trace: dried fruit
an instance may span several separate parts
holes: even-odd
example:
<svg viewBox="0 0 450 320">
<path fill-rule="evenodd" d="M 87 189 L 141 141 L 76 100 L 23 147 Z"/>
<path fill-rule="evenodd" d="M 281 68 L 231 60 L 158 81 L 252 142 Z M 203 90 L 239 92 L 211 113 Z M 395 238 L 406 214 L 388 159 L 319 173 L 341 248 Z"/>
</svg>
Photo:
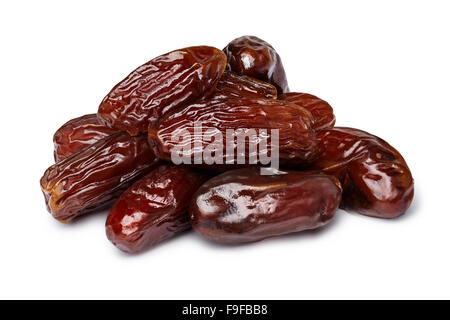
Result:
<svg viewBox="0 0 450 320">
<path fill-rule="evenodd" d="M 343 194 L 341 206 L 343 209 L 354 210 L 366 215 L 382 218 L 394 218 L 404 213 L 412 202 L 414 190 L 412 175 L 405 161 L 399 152 L 382 139 L 358 129 L 337 127 L 333 129 L 318 132 L 319 156 L 311 168 L 322 170 L 324 173 L 335 175 L 341 182 L 343 189 Z"/>
<path fill-rule="evenodd" d="M 268 99 L 237 98 L 223 100 L 205 101 L 190 105 L 176 112 L 166 114 L 153 126 L 149 128 L 149 142 L 157 157 L 166 160 L 173 160 L 174 155 L 186 159 L 200 167 L 218 169 L 228 169 L 238 164 L 268 164 L 261 161 L 262 157 L 273 153 L 272 143 L 276 143 L 274 134 L 278 134 L 278 150 L 280 163 L 288 165 L 302 165 L 314 159 L 316 152 L 315 132 L 311 129 L 312 119 L 311 113 L 300 107 L 283 101 Z M 244 156 L 244 163 L 237 161 L 240 154 Z M 267 137 L 265 141 L 261 139 Z"/>
<path fill-rule="evenodd" d="M 226 57 L 223 52 L 215 48 L 206 46 L 196 46 L 173 51 L 155 58 L 135 70 L 113 88 L 103 100 L 99 107 L 98 114 L 99 118 L 111 127 L 126 131 L 132 135 L 147 132 L 149 123 L 156 120 L 163 114 L 182 105 L 193 102 L 199 98 L 210 95 L 213 91 L 226 66 Z"/>
<path fill-rule="evenodd" d="M 336 120 L 333 111 L 332 107 L 325 101 L 313 95 L 305 93 L 295 93 L 293 92 L 280 95 L 279 99 L 293 103 L 310 111 L 313 117 L 313 129 L 318 130 L 333 128 Z"/>
<path fill-rule="evenodd" d="M 96 114 L 89 114 L 71 120 L 66 123 L 56 131 L 53 138 L 54 146 L 54 157 L 56 162 L 57 162 L 77 152 L 85 147 L 90 145 L 118 131 L 115 129 L 110 128 L 100 123 Z"/>
<path fill-rule="evenodd" d="M 159 166 L 144 177 L 135 183 L 120 196 L 111 209 L 106 224 L 106 232 L 108 239 L 120 249 L 127 252 L 137 252 L 150 247 L 185 230 L 190 228 L 188 209 L 192 196 L 197 189 L 205 180 L 205 175 L 186 166 L 177 166 L 168 164 Z"/>
<path fill-rule="evenodd" d="M 151 170 L 158 162 L 149 147 L 145 136 L 130 137 L 127 133 L 120 132 L 109 136 L 93 144 L 66 158 L 47 169 L 40 181 L 48 209 L 56 219 L 62 222 L 67 222 L 78 216 L 104 207 L 116 198 L 137 179 Z"/>
<path fill-rule="evenodd" d="M 279 94 L 289 92 L 289 89 L 284 68 L 280 57 L 273 47 L 265 41 L 254 36 L 244 36 L 231 41 L 224 49 L 228 60 L 227 69 L 232 71 L 240 75 L 245 75 L 271 83 L 277 88 Z"/>
<path fill-rule="evenodd" d="M 211 99 L 221 99 L 237 97 L 269 98 L 273 99 L 277 99 L 277 92 L 276 88 L 272 85 L 266 82 L 253 78 L 245 76 L 240 76 L 234 73 L 229 71 L 225 71 L 217 85 L 216 90 Z"/>
<path fill-rule="evenodd" d="M 329 222 L 333 217 L 339 205 L 342 191 L 339 182 L 333 177 L 320 173 L 285 171 L 284 174 L 260 175 L 259 168 L 245 168 L 226 172 L 209 180 L 199 188 L 191 202 L 190 211 L 190 217 L 192 225 L 197 232 L 208 239 L 216 242 L 232 244 L 258 241 L 267 238 L 309 229 L 315 229 Z"/>
</svg>

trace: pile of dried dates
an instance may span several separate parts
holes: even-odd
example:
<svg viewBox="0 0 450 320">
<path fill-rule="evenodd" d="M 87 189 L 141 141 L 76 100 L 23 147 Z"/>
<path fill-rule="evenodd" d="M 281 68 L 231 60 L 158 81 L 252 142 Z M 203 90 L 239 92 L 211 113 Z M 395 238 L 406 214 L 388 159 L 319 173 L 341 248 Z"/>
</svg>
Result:
<svg viewBox="0 0 450 320">
<path fill-rule="evenodd" d="M 385 141 L 367 132 L 347 127 L 334 127 L 335 119 L 332 107 L 325 101 L 311 94 L 290 92 L 280 56 L 270 44 L 256 37 L 244 36 L 231 41 L 223 50 L 207 46 L 190 47 L 173 51 L 155 58 L 137 68 L 111 90 L 102 101 L 96 114 L 85 115 L 67 122 L 54 135 L 54 156 L 56 163 L 47 169 L 40 181 L 46 204 L 53 217 L 63 223 L 90 212 L 109 209 L 106 225 L 106 235 L 114 245 L 126 252 L 141 251 L 192 227 L 199 234 L 212 241 L 229 244 L 245 243 L 323 226 L 332 220 L 338 208 L 380 218 L 396 218 L 407 210 L 413 199 L 413 177 L 402 155 Z M 277 166 L 268 165 L 268 159 L 276 160 Z M 242 133 L 247 139 L 237 140 Z"/>
</svg>

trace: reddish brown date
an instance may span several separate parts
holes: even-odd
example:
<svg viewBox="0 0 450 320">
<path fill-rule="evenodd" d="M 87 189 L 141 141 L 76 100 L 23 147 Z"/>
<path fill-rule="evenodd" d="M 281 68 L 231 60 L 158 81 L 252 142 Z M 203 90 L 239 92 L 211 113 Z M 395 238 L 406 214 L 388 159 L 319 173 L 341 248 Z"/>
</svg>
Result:
<svg viewBox="0 0 450 320">
<path fill-rule="evenodd" d="M 293 103 L 310 111 L 313 117 L 313 129 L 318 130 L 333 128 L 336 120 L 333 111 L 332 107 L 325 101 L 313 95 L 305 93 L 295 93 L 293 92 L 280 95 L 279 99 Z"/>
<path fill-rule="evenodd" d="M 394 218 L 404 213 L 411 204 L 413 197 L 413 179 L 410 171 L 405 161 L 399 152 L 382 139 L 363 131 L 351 128 L 343 128 L 337 127 L 330 130 L 326 130 L 318 132 L 319 152 L 319 157 L 314 163 L 313 168 L 335 176 L 340 180 L 343 188 L 343 199 L 341 205 L 343 209 L 353 210 L 369 216 L 384 218 Z"/>
<path fill-rule="evenodd" d="M 273 47 L 265 41 L 254 36 L 244 36 L 231 41 L 224 49 L 228 59 L 227 69 L 232 71 L 240 75 L 245 75 L 271 83 L 277 88 L 279 94 L 289 92 L 289 89 L 284 68 L 280 57 Z"/>
<path fill-rule="evenodd" d="M 170 110 L 194 101 L 201 97 L 210 95 L 213 91 L 226 66 L 226 57 L 223 52 L 215 48 L 206 46 L 196 46 L 173 51 L 155 58 L 135 70 L 113 88 L 103 100 L 99 107 L 98 114 L 99 118 L 109 126 L 127 132 L 132 135 L 147 132 L 149 123 L 158 119 L 161 115 Z"/>
<path fill-rule="evenodd" d="M 56 162 L 57 162 L 77 152 L 85 147 L 90 145 L 118 131 L 115 129 L 110 128 L 100 123 L 96 114 L 89 114 L 71 120 L 66 123 L 56 131 L 53 138 L 54 146 L 54 157 Z"/>
<path fill-rule="evenodd" d="M 44 194 L 48 210 L 52 213 L 53 217 L 62 222 L 67 222 L 80 215 L 104 207 L 116 198 L 137 179 L 151 170 L 158 163 L 149 147 L 145 136 L 130 137 L 127 133 L 122 132 L 111 135 L 93 144 L 66 158 L 47 169 L 40 181 L 42 190 Z"/>
<path fill-rule="evenodd" d="M 226 172 L 206 182 L 196 193 L 191 203 L 190 210 L 190 217 L 192 225 L 197 232 L 208 239 L 220 243 L 233 244 L 257 241 L 267 238 L 300 231 L 317 228 L 327 223 L 333 218 L 341 199 L 341 186 L 336 178 L 320 173 L 286 171 L 285 174 L 271 175 L 260 175 L 259 168 L 245 168 Z"/>
<path fill-rule="evenodd" d="M 237 98 L 233 99 L 213 101 L 209 100 L 188 106 L 177 112 L 166 114 L 153 126 L 149 127 L 149 142 L 157 157 L 166 160 L 173 160 L 173 154 L 183 157 L 199 167 L 214 169 L 229 169 L 238 164 L 268 164 L 261 161 L 263 153 L 259 150 L 268 150 L 267 154 L 272 155 L 272 143 L 276 143 L 274 134 L 278 134 L 278 150 L 280 163 L 288 165 L 301 165 L 313 160 L 316 154 L 316 144 L 315 133 L 312 127 L 312 116 L 308 111 L 293 104 L 278 100 L 265 99 Z M 244 163 L 238 163 L 238 155 L 245 155 Z M 261 140 L 262 136 L 267 136 L 266 140 Z"/>
<path fill-rule="evenodd" d="M 134 253 L 151 247 L 162 241 L 190 228 L 188 212 L 190 200 L 195 192 L 205 180 L 205 175 L 188 167 L 168 164 L 160 166 L 135 183 L 120 196 L 113 206 L 106 222 L 106 232 L 108 239 L 120 249 L 127 252 Z"/>
<path fill-rule="evenodd" d="M 245 76 L 240 76 L 234 73 L 229 71 L 225 71 L 218 83 L 215 91 L 211 99 L 221 99 L 237 97 L 269 98 L 273 99 L 277 99 L 277 92 L 276 88 L 272 85 L 266 82 L 253 78 Z"/>
</svg>

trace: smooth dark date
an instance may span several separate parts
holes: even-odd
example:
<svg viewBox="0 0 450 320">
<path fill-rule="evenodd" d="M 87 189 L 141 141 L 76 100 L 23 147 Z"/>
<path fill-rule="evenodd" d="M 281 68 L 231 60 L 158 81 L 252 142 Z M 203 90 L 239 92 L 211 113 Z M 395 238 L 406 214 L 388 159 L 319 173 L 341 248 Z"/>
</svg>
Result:
<svg viewBox="0 0 450 320">
<path fill-rule="evenodd" d="M 337 127 L 333 129 L 318 132 L 319 154 L 312 167 L 335 176 L 341 181 L 343 192 L 341 207 L 348 210 L 356 211 L 369 216 L 384 218 L 394 218 L 404 213 L 412 202 L 414 190 L 412 175 L 402 155 L 385 141 L 371 134 L 357 129 Z"/>
<path fill-rule="evenodd" d="M 121 132 L 109 136 L 60 161 L 47 169 L 40 181 L 41 186 L 49 212 L 58 220 L 62 222 L 67 222 L 78 216 L 104 207 L 114 200 L 137 179 L 144 175 L 157 165 L 158 161 L 150 149 L 145 136 L 130 137 L 127 133 Z"/>
<path fill-rule="evenodd" d="M 221 99 L 237 97 L 262 98 L 266 98 L 277 99 L 277 89 L 272 85 L 266 82 L 246 76 L 241 76 L 229 71 L 225 71 L 218 83 L 215 91 L 213 95 L 210 99 Z"/>
<path fill-rule="evenodd" d="M 278 130 L 278 149 L 280 163 L 288 165 L 303 165 L 313 160 L 317 152 L 315 133 L 312 127 L 312 117 L 310 112 L 293 104 L 278 100 L 268 99 L 236 98 L 237 99 L 211 100 L 201 102 L 187 106 L 176 112 L 166 114 L 153 126 L 149 127 L 149 142 L 157 157 L 166 160 L 171 160 L 173 153 L 182 155 L 198 167 L 214 169 L 225 169 L 236 168 L 238 154 L 245 154 L 245 164 L 250 164 L 250 159 L 257 161 L 251 164 L 260 164 L 261 156 L 260 149 L 264 148 L 271 154 L 272 129 Z M 213 157 L 214 163 L 203 161 L 199 163 L 194 160 L 211 153 L 211 145 L 212 141 L 220 143 Z M 252 146 L 249 146 L 249 139 L 245 138 L 246 135 L 262 135 L 263 129 L 268 138 L 263 146 L 260 140 L 252 138 Z M 202 135 L 197 133 L 200 124 L 201 125 Z M 230 144 L 230 139 L 236 143 Z M 226 147 L 227 142 L 230 146 Z"/>
<path fill-rule="evenodd" d="M 267 238 L 300 231 L 317 228 L 326 224 L 332 219 L 340 203 L 342 190 L 336 178 L 320 173 L 285 171 L 284 174 L 260 175 L 260 169 L 255 167 L 228 171 L 213 178 L 202 185 L 193 197 L 190 208 L 190 217 L 193 228 L 201 235 L 210 240 L 221 243 L 233 244 L 257 241 Z"/>
<path fill-rule="evenodd" d="M 226 53 L 228 62 L 227 66 L 227 70 L 230 70 L 240 75 L 245 75 L 271 83 L 277 88 L 279 94 L 289 92 L 286 74 L 279 55 L 271 45 L 263 40 L 254 36 L 243 36 L 232 41 L 222 50 Z"/>
<path fill-rule="evenodd" d="M 147 132 L 149 123 L 156 120 L 163 114 L 180 106 L 193 102 L 198 99 L 212 94 L 218 81 L 224 71 L 226 64 L 226 57 L 223 52 L 216 48 L 205 46 L 196 46 L 173 51 L 155 58 L 135 70 L 113 88 L 103 100 L 99 106 L 98 117 L 109 126 L 127 132 L 131 135 Z"/>
<path fill-rule="evenodd" d="M 106 232 L 108 239 L 120 249 L 126 252 L 135 253 L 151 247 L 162 241 L 190 228 L 188 210 L 190 201 L 194 193 L 206 179 L 205 175 L 189 167 L 167 164 L 158 167 L 136 182 L 120 196 L 111 209 L 106 222 Z"/>
<path fill-rule="evenodd" d="M 66 123 L 56 131 L 53 138 L 54 146 L 54 157 L 56 162 L 57 162 L 102 139 L 119 131 L 108 127 L 98 121 L 97 114 L 89 114 L 71 120 Z"/>
<path fill-rule="evenodd" d="M 333 108 L 325 101 L 313 95 L 305 93 L 297 93 L 293 92 L 280 95 L 279 99 L 293 103 L 310 111 L 313 117 L 313 128 L 316 130 L 328 129 L 333 128 L 336 120 L 335 116 L 333 112 Z"/>
</svg>

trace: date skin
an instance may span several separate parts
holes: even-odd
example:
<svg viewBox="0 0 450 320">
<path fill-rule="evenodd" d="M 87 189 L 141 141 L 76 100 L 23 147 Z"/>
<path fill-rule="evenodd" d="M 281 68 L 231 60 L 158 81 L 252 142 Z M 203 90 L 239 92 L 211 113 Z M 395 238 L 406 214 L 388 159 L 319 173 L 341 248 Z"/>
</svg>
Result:
<svg viewBox="0 0 450 320">
<path fill-rule="evenodd" d="M 356 211 L 365 215 L 382 218 L 394 218 L 403 214 L 411 204 L 414 191 L 412 175 L 402 155 L 385 141 L 371 134 L 357 129 L 340 127 L 318 132 L 319 155 L 312 168 L 336 176 L 341 182 L 343 189 L 341 208 L 352 211 Z"/>
<path fill-rule="evenodd" d="M 253 78 L 245 76 L 241 76 L 229 71 L 225 71 L 218 83 L 215 91 L 213 95 L 210 99 L 220 99 L 245 97 L 256 98 L 262 98 L 277 99 L 277 89 L 272 85 L 266 82 Z"/>
<path fill-rule="evenodd" d="M 71 120 L 66 123 L 57 130 L 53 136 L 54 148 L 54 153 L 55 163 L 79 151 L 85 147 L 90 145 L 118 131 L 115 129 L 109 128 L 98 121 L 97 114 L 89 114 Z"/>
<path fill-rule="evenodd" d="M 98 111 L 99 119 L 110 127 L 129 132 L 132 136 L 147 132 L 149 123 L 156 120 L 167 111 L 192 102 L 202 97 L 212 94 L 218 81 L 223 74 L 226 64 L 226 57 L 223 52 L 216 48 L 205 46 L 198 46 L 176 50 L 155 58 L 136 69 L 114 87 L 101 102 Z"/>
<path fill-rule="evenodd" d="M 276 87 L 279 94 L 289 92 L 289 89 L 285 71 L 279 55 L 271 45 L 263 40 L 254 36 L 243 36 L 230 42 L 223 50 L 227 56 L 227 70 L 230 70 L 240 75 L 246 75 L 272 84 Z"/>
<path fill-rule="evenodd" d="M 47 169 L 40 181 L 41 186 L 49 212 L 58 220 L 62 222 L 67 222 L 80 215 L 103 208 L 116 198 L 136 180 L 150 171 L 158 162 L 149 147 L 145 136 L 130 137 L 126 132 L 120 132 L 109 136 L 95 143 L 64 159 Z"/>
<path fill-rule="evenodd" d="M 313 117 L 313 128 L 316 130 L 320 130 L 333 128 L 336 120 L 333 111 L 332 107 L 325 101 L 313 95 L 305 93 L 299 93 L 293 92 L 280 95 L 279 98 L 281 100 L 293 103 L 310 111 Z"/>
<path fill-rule="evenodd" d="M 190 201 L 194 193 L 206 179 L 205 175 L 186 166 L 177 166 L 169 164 L 159 166 L 134 184 L 122 194 L 112 207 L 106 222 L 106 232 L 108 239 L 120 249 L 126 252 L 135 253 L 151 247 L 162 241 L 190 228 L 188 210 Z"/>
<path fill-rule="evenodd" d="M 257 134 L 261 134 L 261 130 L 265 129 L 269 138 L 266 142 L 268 153 L 271 154 L 271 129 L 277 129 L 279 136 L 279 155 L 280 163 L 287 165 L 303 165 L 313 160 L 317 150 L 315 133 L 312 127 L 312 117 L 310 112 L 293 104 L 273 99 L 236 98 L 223 100 L 210 100 L 190 105 L 179 111 L 164 115 L 155 125 L 149 127 L 149 143 L 158 158 L 171 161 L 172 152 L 179 154 L 183 151 L 183 155 L 198 167 L 210 169 L 225 169 L 236 168 L 237 161 L 228 161 L 226 144 L 227 130 L 232 129 L 232 138 L 235 144 L 228 149 L 234 153 L 228 152 L 235 160 L 241 146 L 245 146 L 245 164 L 250 164 L 249 158 L 258 159 L 257 163 L 251 164 L 260 164 L 260 142 L 252 145 L 258 144 L 258 148 L 249 148 L 249 142 L 248 138 L 243 142 L 242 136 L 253 130 Z M 219 145 L 220 155 L 216 157 L 222 163 L 198 163 L 194 160 L 209 153 L 210 141 L 217 141 L 215 136 L 220 133 L 222 137 L 218 142 L 225 141 Z M 196 134 L 196 127 L 200 123 L 202 128 L 202 135 Z M 190 133 L 187 138 L 184 133 Z"/>
<path fill-rule="evenodd" d="M 286 234 L 321 227 L 330 221 L 334 216 L 340 202 L 342 190 L 336 178 L 320 173 L 285 171 L 281 174 L 267 175 L 260 175 L 260 169 L 254 167 L 229 171 L 213 178 L 202 185 L 193 197 L 190 208 L 190 215 L 191 223 L 196 232 L 212 241 L 227 244 L 235 244 L 252 242 Z"/>
</svg>

